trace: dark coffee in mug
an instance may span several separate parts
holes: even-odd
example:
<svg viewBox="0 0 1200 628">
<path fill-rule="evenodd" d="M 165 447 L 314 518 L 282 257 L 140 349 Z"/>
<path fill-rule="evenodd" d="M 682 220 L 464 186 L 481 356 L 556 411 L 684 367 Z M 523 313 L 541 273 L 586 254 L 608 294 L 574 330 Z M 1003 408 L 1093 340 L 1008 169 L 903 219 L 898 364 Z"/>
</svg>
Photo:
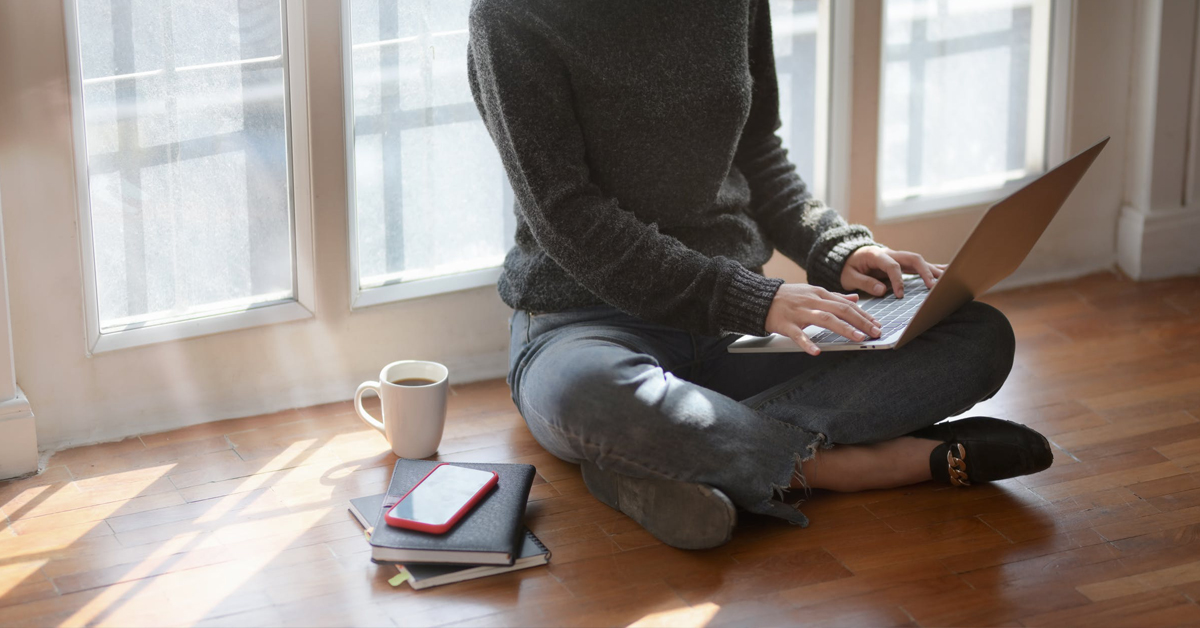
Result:
<svg viewBox="0 0 1200 628">
<path fill-rule="evenodd" d="M 389 382 L 392 384 L 402 386 L 409 386 L 413 387 L 433 385 L 437 382 L 434 380 L 423 378 L 403 378 Z"/>
</svg>

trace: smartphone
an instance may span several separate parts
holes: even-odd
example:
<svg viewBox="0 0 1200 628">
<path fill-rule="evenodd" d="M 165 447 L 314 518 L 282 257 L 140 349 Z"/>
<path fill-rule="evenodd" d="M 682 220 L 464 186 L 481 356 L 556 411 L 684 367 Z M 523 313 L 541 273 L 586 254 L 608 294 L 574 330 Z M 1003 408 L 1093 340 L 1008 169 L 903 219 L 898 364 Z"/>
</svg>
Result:
<svg viewBox="0 0 1200 628">
<path fill-rule="evenodd" d="M 391 508 L 385 514 L 385 522 L 392 526 L 436 534 L 446 533 L 467 512 L 481 500 L 498 482 L 498 476 L 495 472 L 472 469 L 443 463 L 436 466 Z"/>
</svg>

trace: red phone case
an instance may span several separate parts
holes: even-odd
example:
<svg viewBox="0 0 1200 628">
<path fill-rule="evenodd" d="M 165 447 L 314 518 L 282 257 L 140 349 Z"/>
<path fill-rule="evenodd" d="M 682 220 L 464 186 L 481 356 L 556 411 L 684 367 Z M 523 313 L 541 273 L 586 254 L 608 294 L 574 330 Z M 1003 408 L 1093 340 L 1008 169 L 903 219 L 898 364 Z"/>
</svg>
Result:
<svg viewBox="0 0 1200 628">
<path fill-rule="evenodd" d="M 392 516 L 392 511 L 411 493 L 439 468 L 447 464 L 443 463 L 437 465 L 406 493 L 385 513 L 385 522 L 391 526 L 415 530 L 428 533 L 441 534 L 447 531 L 485 495 L 498 483 L 498 475 L 492 470 L 492 477 L 444 524 L 430 524 Z"/>
</svg>

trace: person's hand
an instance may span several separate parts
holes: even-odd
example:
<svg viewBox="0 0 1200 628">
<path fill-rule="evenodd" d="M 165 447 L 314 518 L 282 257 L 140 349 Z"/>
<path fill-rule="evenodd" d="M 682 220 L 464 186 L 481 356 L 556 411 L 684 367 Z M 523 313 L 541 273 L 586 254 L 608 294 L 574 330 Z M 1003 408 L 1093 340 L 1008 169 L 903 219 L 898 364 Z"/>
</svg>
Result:
<svg viewBox="0 0 1200 628">
<path fill-rule="evenodd" d="M 864 246 L 854 251 L 846 261 L 840 277 L 843 289 L 850 291 L 859 290 L 878 297 L 884 296 L 888 290 L 884 282 L 890 282 L 892 290 L 897 298 L 903 298 L 903 286 L 902 273 L 917 274 L 922 278 L 927 288 L 932 289 L 937 280 L 945 271 L 946 265 L 928 263 L 920 254 L 893 250 L 878 246 Z"/>
<path fill-rule="evenodd" d="M 881 332 L 879 322 L 857 305 L 858 295 L 833 293 L 819 287 L 807 284 L 784 284 L 779 288 L 769 309 L 765 327 L 767 331 L 787 336 L 812 356 L 821 353 L 816 345 L 802 330 L 809 325 L 817 325 L 851 339 L 861 341 L 869 337 L 878 337 Z"/>
</svg>

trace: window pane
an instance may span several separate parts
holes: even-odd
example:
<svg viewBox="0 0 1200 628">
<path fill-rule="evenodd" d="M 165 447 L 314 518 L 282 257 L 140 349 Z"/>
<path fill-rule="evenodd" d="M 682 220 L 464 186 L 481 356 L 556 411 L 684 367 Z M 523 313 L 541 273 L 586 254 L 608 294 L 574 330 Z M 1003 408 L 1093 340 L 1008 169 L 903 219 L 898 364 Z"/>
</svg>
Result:
<svg viewBox="0 0 1200 628">
<path fill-rule="evenodd" d="M 1033 152 L 1026 149 L 1032 116 L 1044 116 L 1044 101 L 1030 106 L 1030 80 L 1045 80 L 1045 66 L 1035 73 L 1031 53 L 1035 0 L 887 0 L 885 6 L 883 79 L 880 139 L 880 195 L 885 204 L 912 198 L 994 188 L 1024 176 L 1040 163 L 1042 138 Z"/>
<path fill-rule="evenodd" d="M 87 152 L 92 236 L 101 329 L 199 316 L 289 298 L 294 294 L 282 20 L 279 0 L 89 0 L 76 3 Z"/>
<path fill-rule="evenodd" d="M 779 87 L 781 128 L 779 133 L 800 176 L 812 187 L 814 183 L 815 161 L 821 148 L 816 145 L 815 126 L 816 122 L 817 64 L 818 0 L 771 0 L 770 4 L 777 75 Z"/>
<path fill-rule="evenodd" d="M 350 4 L 351 61 L 354 140 L 355 217 L 360 288 L 497 267 L 513 240 L 512 196 L 499 157 L 473 103 L 466 72 L 469 0 L 352 0 Z"/>
</svg>

